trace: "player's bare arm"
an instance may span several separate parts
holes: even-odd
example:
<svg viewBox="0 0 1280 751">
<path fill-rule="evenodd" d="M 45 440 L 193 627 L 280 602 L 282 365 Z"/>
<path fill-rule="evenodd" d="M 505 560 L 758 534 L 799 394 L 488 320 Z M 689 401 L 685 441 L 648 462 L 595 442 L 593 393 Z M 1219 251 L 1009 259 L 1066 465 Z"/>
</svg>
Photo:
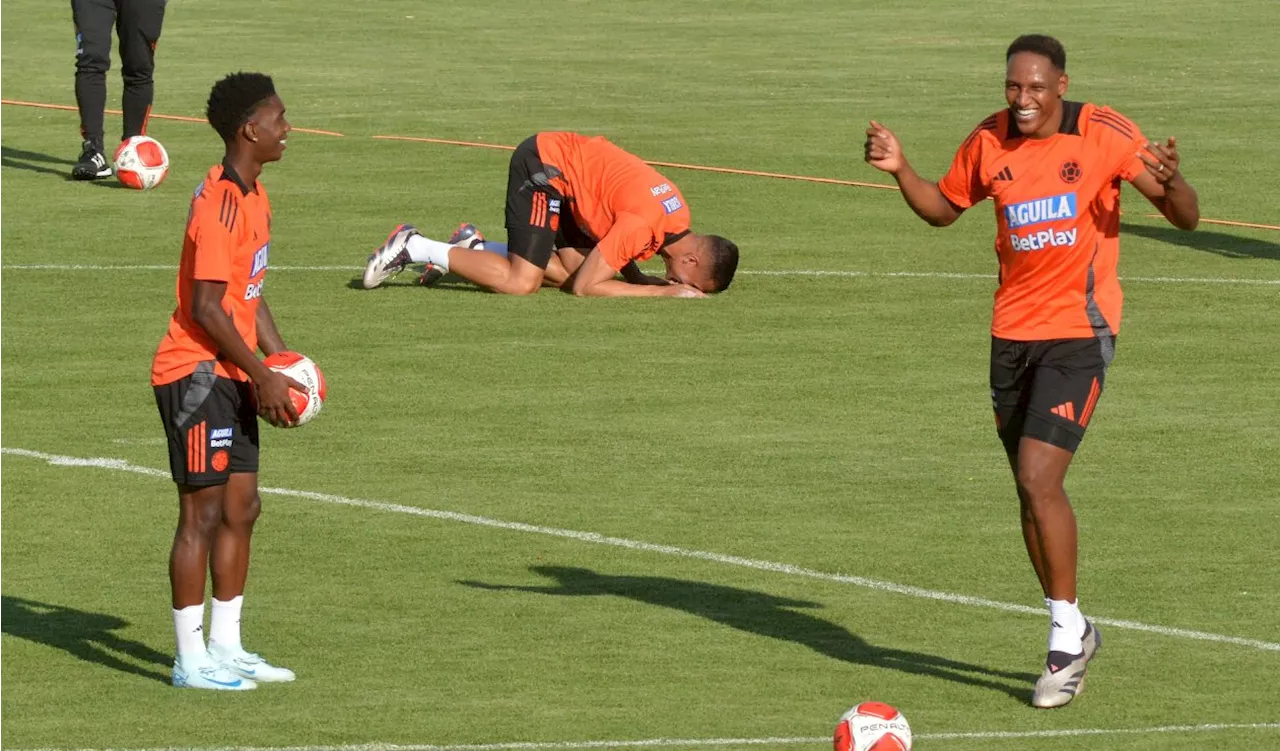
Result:
<svg viewBox="0 0 1280 751">
<path fill-rule="evenodd" d="M 1144 163 L 1146 170 L 1135 177 L 1131 182 L 1174 226 L 1184 230 L 1195 230 L 1200 218 L 1197 192 L 1185 179 L 1179 169 L 1180 159 L 1176 146 L 1176 139 L 1171 137 L 1163 144 L 1149 140 L 1146 148 L 1136 154 Z"/>
<path fill-rule="evenodd" d="M 633 260 L 621 269 L 621 274 L 625 281 L 631 284 L 644 285 L 666 286 L 672 283 L 663 277 L 645 274 Z"/>
<path fill-rule="evenodd" d="M 298 418 L 288 392 L 291 386 L 306 392 L 306 387 L 287 377 L 271 370 L 256 358 L 235 327 L 234 323 L 221 306 L 227 285 L 223 281 L 195 280 L 193 289 L 192 318 L 216 344 L 219 352 L 244 372 L 253 382 L 257 391 L 259 413 L 273 425 L 280 426 L 292 424 Z"/>
<path fill-rule="evenodd" d="M 648 284 L 635 284 L 615 278 L 617 273 L 608 263 L 598 249 L 593 249 L 585 258 L 572 280 L 571 291 L 578 296 L 610 297 L 615 296 L 658 296 L 681 297 L 705 297 L 704 293 L 692 286 L 681 284 L 670 284 L 659 286 Z"/>
<path fill-rule="evenodd" d="M 277 352 L 287 351 L 287 347 L 275 324 L 273 316 L 268 306 L 265 298 L 260 298 L 256 316 L 256 328 L 258 336 L 258 346 L 264 356 L 269 356 Z"/>
<path fill-rule="evenodd" d="M 873 120 L 866 131 L 866 141 L 864 147 L 864 159 L 870 165 L 893 176 L 898 184 L 905 200 L 917 215 L 932 226 L 943 227 L 953 223 L 964 211 L 947 200 L 935 182 L 924 179 L 911 166 L 904 155 L 901 144 L 896 136 L 887 128 Z"/>
</svg>

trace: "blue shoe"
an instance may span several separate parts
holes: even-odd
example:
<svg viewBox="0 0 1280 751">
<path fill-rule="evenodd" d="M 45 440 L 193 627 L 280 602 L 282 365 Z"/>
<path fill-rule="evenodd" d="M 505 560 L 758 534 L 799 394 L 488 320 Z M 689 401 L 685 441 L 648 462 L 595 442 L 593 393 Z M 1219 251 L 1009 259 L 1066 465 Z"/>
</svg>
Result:
<svg viewBox="0 0 1280 751">
<path fill-rule="evenodd" d="M 171 681 L 174 687 L 216 690 L 241 691 L 256 688 L 256 682 L 228 670 L 206 654 L 185 660 L 176 659 L 173 666 Z"/>
</svg>

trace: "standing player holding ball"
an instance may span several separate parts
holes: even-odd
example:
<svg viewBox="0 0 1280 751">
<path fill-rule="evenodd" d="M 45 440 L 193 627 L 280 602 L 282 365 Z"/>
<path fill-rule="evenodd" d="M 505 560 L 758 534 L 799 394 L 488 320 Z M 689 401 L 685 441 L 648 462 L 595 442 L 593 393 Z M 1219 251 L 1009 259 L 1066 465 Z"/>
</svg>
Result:
<svg viewBox="0 0 1280 751">
<path fill-rule="evenodd" d="M 294 673 L 245 650 L 241 643 L 240 620 L 253 526 L 261 508 L 258 487 L 258 414 L 279 427 L 294 424 L 298 417 L 289 389 L 307 389 L 256 358 L 255 348 L 267 356 L 287 351 L 263 294 L 270 242 L 271 212 L 266 191 L 258 180 L 264 164 L 281 159 L 290 127 L 270 77 L 255 73 L 235 73 L 215 83 L 208 101 L 207 118 L 226 144 L 224 160 L 209 171 L 192 199 L 177 281 L 177 306 L 153 360 L 151 380 L 168 441 L 171 470 L 179 495 L 179 519 L 169 564 L 177 653 L 171 677 L 174 686 L 206 689 L 241 690 L 254 688 L 259 681 L 294 681 Z M 208 645 L 204 642 L 203 623 L 206 570 L 212 571 L 213 598 Z"/>
</svg>

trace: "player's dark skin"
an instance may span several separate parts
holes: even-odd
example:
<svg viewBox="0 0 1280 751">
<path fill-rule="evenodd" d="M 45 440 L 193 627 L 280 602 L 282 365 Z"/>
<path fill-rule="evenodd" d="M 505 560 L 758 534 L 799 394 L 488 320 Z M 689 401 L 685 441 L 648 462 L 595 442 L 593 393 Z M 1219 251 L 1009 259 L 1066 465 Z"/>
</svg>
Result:
<svg viewBox="0 0 1280 751">
<path fill-rule="evenodd" d="M 261 508 L 256 472 L 232 473 L 225 485 L 201 487 L 178 485 L 180 513 L 170 558 L 172 601 L 174 609 L 200 604 L 204 599 L 206 565 L 212 576 L 214 598 L 227 601 L 243 593 L 248 568 L 251 534 Z M 227 283 L 196 280 L 193 287 L 192 318 L 216 344 L 220 354 L 241 369 L 253 382 L 260 415 L 274 425 L 287 425 L 298 418 L 289 395 L 290 386 L 305 391 L 305 386 L 267 368 L 248 347 L 222 305 Z M 274 96 L 264 101 L 226 146 L 226 160 L 246 185 L 255 184 L 264 163 L 281 159 L 290 128 L 280 99 Z M 264 297 L 257 308 L 256 321 L 259 348 L 265 357 L 286 348 Z"/>
<path fill-rule="evenodd" d="M 1022 437 L 1008 457 L 1016 482 L 1025 547 L 1046 596 L 1055 600 L 1077 600 L 1077 523 L 1063 483 L 1074 452 L 1033 438 Z M 1063 115 L 1062 101 L 1069 83 L 1068 75 L 1048 58 L 1033 52 L 1018 52 L 1007 60 L 1005 94 L 1011 117 L 1026 138 L 1050 138 L 1059 131 Z M 872 120 L 866 131 L 864 161 L 894 176 L 908 205 L 928 224 L 941 227 L 954 223 L 964 211 L 947 200 L 936 183 L 919 176 L 904 157 L 900 142 L 889 129 Z M 1147 169 L 1131 182 L 1176 227 L 1191 230 L 1199 223 L 1198 195 L 1177 170 L 1180 160 L 1173 137 L 1162 144 L 1151 141 L 1139 155 Z M 1019 109 L 1027 115 L 1019 118 Z"/>
</svg>

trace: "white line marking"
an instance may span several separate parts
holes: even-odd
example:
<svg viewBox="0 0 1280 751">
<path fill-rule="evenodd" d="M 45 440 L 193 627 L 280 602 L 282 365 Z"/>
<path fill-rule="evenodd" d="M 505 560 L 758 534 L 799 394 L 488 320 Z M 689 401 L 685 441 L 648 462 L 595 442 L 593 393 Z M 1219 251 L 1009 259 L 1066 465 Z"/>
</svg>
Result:
<svg viewBox="0 0 1280 751">
<path fill-rule="evenodd" d="M 608 536 L 594 533 L 505 521 L 467 514 L 286 488 L 260 487 L 259 491 L 264 494 L 301 498 L 335 504 L 418 516 L 515 531 L 572 539 L 577 541 L 714 562 L 729 565 L 845 584 L 914 597 L 1022 614 L 1043 615 L 1049 611 L 1041 608 L 928 589 L 852 575 L 830 573 L 791 565 Z M 1095 616 L 1094 622 L 1113 627 L 1180 638 L 1231 644 L 1264 651 L 1280 651 L 1280 643 Z M 57 466 L 88 467 L 130 472 L 156 477 L 170 478 L 169 472 L 132 464 L 124 460 L 108 458 L 78 458 L 4 446 L 0 453 L 42 460 Z"/>
<path fill-rule="evenodd" d="M 651 739 L 548 742 L 516 742 L 485 744 L 389 744 L 325 745 L 278 747 L 208 747 L 203 749 L 187 747 L 165 747 L 145 749 L 82 749 L 78 751 L 553 751 L 581 749 L 665 748 L 780 745 L 830 745 L 830 737 L 773 737 L 764 738 Z M 1171 733 L 1215 732 L 1235 730 L 1280 730 L 1280 723 L 1234 724 L 1175 725 L 1141 728 L 1093 728 L 1035 731 L 1005 731 L 914 734 L 914 738 L 933 741 L 986 739 L 993 740 L 1112 735 L 1137 735 Z M 63 751 L 53 747 L 25 751 Z"/>
<path fill-rule="evenodd" d="M 953 272 L 882 272 L 851 270 L 752 270 L 748 269 L 738 272 L 742 275 L 776 277 L 890 278 L 898 278 L 996 280 L 996 274 Z M 169 265 L 50 264 L 7 264 L 0 268 L 4 270 L 53 271 L 175 271 L 177 266 Z M 1230 278 L 1217 278 L 1125 276 L 1119 279 L 1124 282 L 1170 284 L 1280 285 L 1280 279 Z M 294 266 L 270 266 L 271 271 L 294 272 L 328 272 L 339 271 L 354 272 L 361 271 L 364 267 L 339 265 L 308 265 Z"/>
</svg>

